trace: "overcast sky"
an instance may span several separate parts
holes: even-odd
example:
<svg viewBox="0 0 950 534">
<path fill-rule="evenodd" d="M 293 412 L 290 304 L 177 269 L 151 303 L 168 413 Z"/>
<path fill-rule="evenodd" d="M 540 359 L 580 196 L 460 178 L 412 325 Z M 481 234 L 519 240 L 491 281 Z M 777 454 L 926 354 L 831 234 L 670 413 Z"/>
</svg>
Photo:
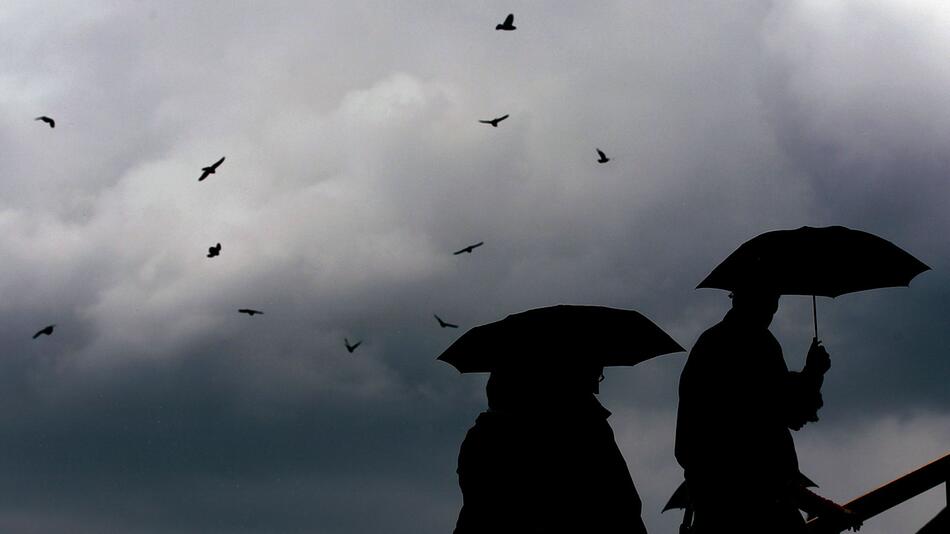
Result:
<svg viewBox="0 0 950 534">
<path fill-rule="evenodd" d="M 741 1 L 467 2 L 185 1 L 11 1 L 0 11 L 0 531 L 34 533 L 450 533 L 461 502 L 455 472 L 458 445 L 484 405 L 484 375 L 462 375 L 434 358 L 467 328 L 537 306 L 561 303 L 596 304 L 637 309 L 688 347 L 729 308 L 724 292 L 693 287 L 743 241 L 771 229 L 840 224 L 887 237 L 932 267 L 909 286 L 819 300 L 820 334 L 833 358 L 821 421 L 795 434 L 802 466 L 828 497 L 843 502 L 950 451 L 950 239 L 950 62 L 950 8 L 943 0 Z M 686 356 L 677 353 L 631 368 L 608 369 L 601 397 L 644 502 L 643 518 L 651 532 L 673 533 L 681 515 L 658 512 L 683 476 L 672 455 L 677 380 Z M 791 368 L 800 367 L 811 336 L 810 299 L 784 296 L 773 326 Z M 866 534 L 915 531 L 946 505 L 939 488 L 865 524 Z M 227 156 L 217 173 L 198 184 L 201 168 Z M 512 11 L 517 31 L 493 30 Z M 451 253 L 478 240 L 486 243 L 469 256 Z M 53 322 L 55 334 L 31 341 L 33 332 Z M 364 342 L 353 355 L 343 348 L 343 337 Z M 463 327 L 440 330 L 432 313 Z M 39 114 L 56 118 L 55 130 L 33 120 Z M 245 306 L 266 312 L 252 318 L 235 312 Z M 497 129 L 477 122 L 506 114 Z M 204 257 L 215 242 L 223 244 L 219 258 Z M 597 165 L 595 147 L 614 159 Z"/>
</svg>

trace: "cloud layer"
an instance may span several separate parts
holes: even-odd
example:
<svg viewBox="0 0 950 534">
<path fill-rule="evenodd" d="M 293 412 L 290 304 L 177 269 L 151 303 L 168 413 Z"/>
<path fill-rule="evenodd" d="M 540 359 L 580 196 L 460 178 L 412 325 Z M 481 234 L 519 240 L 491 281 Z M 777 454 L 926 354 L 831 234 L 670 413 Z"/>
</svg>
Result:
<svg viewBox="0 0 950 534">
<path fill-rule="evenodd" d="M 843 224 L 890 238 L 932 267 L 909 287 L 819 301 L 820 332 L 834 359 L 822 421 L 799 434 L 802 463 L 832 498 L 847 500 L 948 450 L 947 297 L 947 122 L 949 18 L 941 3 L 844 2 L 832 7 L 809 1 L 775 3 L 609 2 L 600 6 L 429 2 L 345 6 L 324 2 L 142 2 L 120 4 L 16 3 L 0 14 L 0 147 L 0 252 L 6 263 L 0 282 L 0 457 L 4 473 L 0 527 L 17 532 L 444 532 L 452 528 L 460 501 L 454 471 L 457 446 L 483 404 L 484 377 L 459 375 L 434 359 L 459 333 L 437 328 L 433 312 L 466 328 L 532 307 L 567 302 L 637 308 L 687 346 L 729 306 L 722 293 L 692 288 L 743 240 L 770 229 Z M 671 454 L 677 378 L 685 356 L 674 355 L 630 369 L 609 369 L 603 398 L 645 503 L 644 518 L 652 532 L 673 532 L 678 519 L 658 511 L 682 476 Z M 811 336 L 810 302 L 787 296 L 773 326 L 792 368 L 800 365 Z M 864 527 L 872 533 L 914 529 L 935 514 L 939 499 L 929 494 Z M 200 168 L 226 155 L 219 172 L 198 184 Z M 516 32 L 492 30 L 510 10 L 516 13 Z M 476 121 L 508 113 L 512 116 L 495 130 Z M 450 252 L 481 239 L 487 243 L 470 256 Z M 31 341 L 33 331 L 56 322 L 54 336 Z M 365 341 L 352 356 L 343 349 L 343 337 Z M 57 118 L 54 130 L 31 119 L 43 113 Z M 263 309 L 263 316 L 238 316 L 240 306 Z M 215 242 L 223 243 L 220 258 L 203 257 Z M 598 166 L 595 146 L 614 159 Z"/>
</svg>

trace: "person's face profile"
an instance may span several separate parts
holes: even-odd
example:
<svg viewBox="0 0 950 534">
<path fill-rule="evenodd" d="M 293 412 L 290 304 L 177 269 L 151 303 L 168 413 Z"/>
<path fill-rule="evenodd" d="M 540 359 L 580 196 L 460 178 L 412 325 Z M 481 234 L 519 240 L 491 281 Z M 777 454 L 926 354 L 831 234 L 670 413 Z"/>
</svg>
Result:
<svg viewBox="0 0 950 534">
<path fill-rule="evenodd" d="M 592 392 L 599 395 L 600 383 L 603 382 L 605 378 L 604 373 L 604 367 L 599 367 L 594 370 L 593 376 L 595 377 L 592 386 Z"/>
<path fill-rule="evenodd" d="M 736 291 L 729 295 L 732 300 L 732 307 L 737 310 L 750 317 L 755 317 L 769 324 L 777 309 L 780 295 L 770 290 L 750 289 L 748 290 Z"/>
</svg>

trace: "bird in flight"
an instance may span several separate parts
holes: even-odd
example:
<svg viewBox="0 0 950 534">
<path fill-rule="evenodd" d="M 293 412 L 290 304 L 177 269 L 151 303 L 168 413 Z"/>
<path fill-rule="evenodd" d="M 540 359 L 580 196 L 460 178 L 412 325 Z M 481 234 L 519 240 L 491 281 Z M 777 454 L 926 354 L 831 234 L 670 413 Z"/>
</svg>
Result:
<svg viewBox="0 0 950 534">
<path fill-rule="evenodd" d="M 514 15 L 509 13 L 506 18 L 502 24 L 497 24 L 495 30 L 512 31 L 517 27 L 513 25 Z"/>
<path fill-rule="evenodd" d="M 458 328 L 458 325 L 446 322 L 443 320 L 437 315 L 433 314 L 433 315 L 437 320 L 441 328 Z"/>
<path fill-rule="evenodd" d="M 361 345 L 362 341 L 359 341 L 354 344 L 350 344 L 347 338 L 344 338 L 345 347 L 349 353 L 353 353 L 356 349 L 358 347 Z"/>
<path fill-rule="evenodd" d="M 221 250 L 221 244 L 219 243 L 218 242 L 215 246 L 209 247 L 207 257 L 211 258 L 215 257 L 219 255 Z"/>
<path fill-rule="evenodd" d="M 47 326 L 35 333 L 32 337 L 32 339 L 37 339 L 40 335 L 44 335 L 48 336 L 52 334 L 55 326 L 55 324 Z"/>
<path fill-rule="evenodd" d="M 238 312 L 241 313 L 248 314 L 246 315 L 252 316 L 256 314 L 263 314 L 264 312 L 258 310 L 252 309 L 248 309 L 244 308 L 246 309 L 239 309 Z"/>
<path fill-rule="evenodd" d="M 611 159 L 607 157 L 605 153 L 598 148 L 596 150 L 599 156 L 599 158 L 597 162 L 602 164 L 607 162 Z"/>
<path fill-rule="evenodd" d="M 225 157 L 221 157 L 218 161 L 211 165 L 206 167 L 202 167 L 202 173 L 198 180 L 199 182 L 204 180 L 206 178 L 211 174 L 215 174 L 216 170 L 225 159 Z"/>
<path fill-rule="evenodd" d="M 55 128 L 55 123 L 54 119 L 44 115 L 44 116 L 37 117 L 33 120 L 38 120 L 43 122 L 49 125 L 51 129 L 52 128 Z"/>
<path fill-rule="evenodd" d="M 483 245 L 485 243 L 482 241 L 468 246 L 453 253 L 453 255 L 458 255 L 464 253 L 471 253 L 474 249 Z"/>
<path fill-rule="evenodd" d="M 498 123 L 504 120 L 509 117 L 509 114 L 506 114 L 506 115 L 496 118 L 489 120 L 479 120 L 478 122 L 486 124 L 490 124 L 492 126 L 497 128 L 498 127 Z"/>
</svg>

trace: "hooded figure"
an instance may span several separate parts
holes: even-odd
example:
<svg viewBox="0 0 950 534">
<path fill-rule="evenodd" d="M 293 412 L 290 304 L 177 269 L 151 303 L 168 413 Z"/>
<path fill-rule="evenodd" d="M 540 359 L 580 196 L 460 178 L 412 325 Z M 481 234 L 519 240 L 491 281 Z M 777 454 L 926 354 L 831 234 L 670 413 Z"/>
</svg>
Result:
<svg viewBox="0 0 950 534">
<path fill-rule="evenodd" d="M 602 367 L 533 370 L 502 369 L 492 372 L 486 388 L 489 410 L 480 414 L 461 445 L 457 470 L 464 502 L 455 529 L 455 534 L 555 533 L 607 533 L 646 534 L 640 516 L 641 502 L 607 419 L 610 414 L 595 397 L 602 379 Z"/>
<path fill-rule="evenodd" d="M 830 357 L 817 340 L 813 340 L 803 372 L 789 372 L 780 345 L 768 329 L 778 305 L 779 294 L 764 287 L 750 287 L 734 291 L 732 308 L 720 322 L 702 334 L 691 351 L 680 379 L 675 455 L 684 472 L 695 514 L 694 527 L 698 534 L 726 532 L 740 533 L 767 532 L 778 534 L 803 533 L 805 528 L 800 509 L 816 515 L 832 515 L 835 521 L 850 522 L 849 511 L 812 493 L 801 484 L 797 456 L 790 429 L 798 431 L 806 422 L 817 421 L 817 411 L 822 405 L 820 390 L 824 374 L 830 367 Z"/>
</svg>

